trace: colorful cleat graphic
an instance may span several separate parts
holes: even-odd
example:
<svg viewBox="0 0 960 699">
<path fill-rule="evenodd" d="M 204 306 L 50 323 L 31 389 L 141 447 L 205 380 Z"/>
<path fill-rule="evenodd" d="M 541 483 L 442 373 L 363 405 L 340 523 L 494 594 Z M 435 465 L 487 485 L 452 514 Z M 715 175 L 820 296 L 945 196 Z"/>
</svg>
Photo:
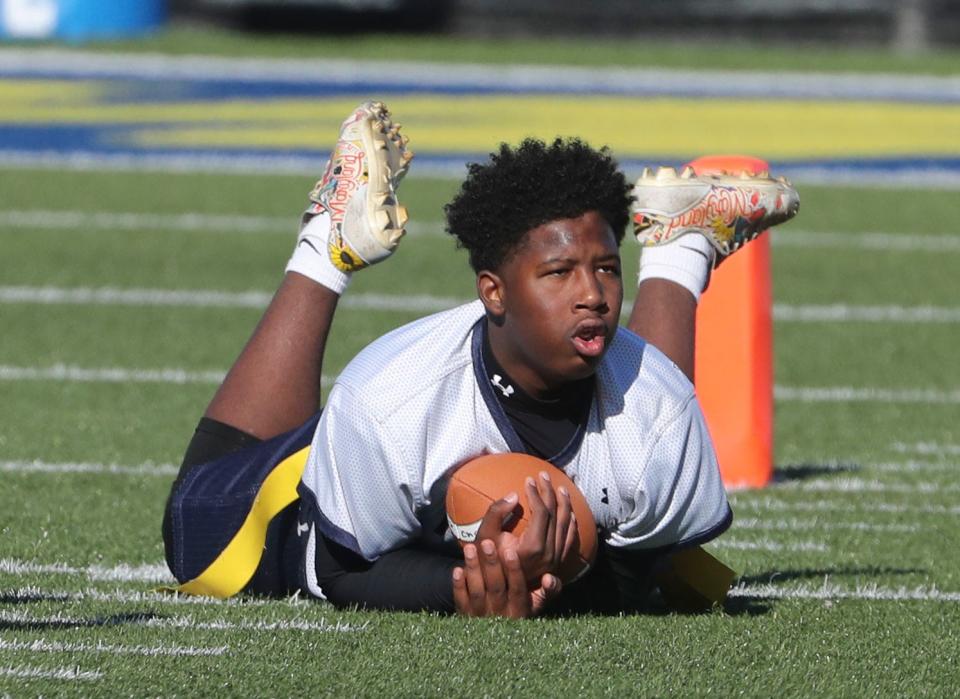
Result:
<svg viewBox="0 0 960 699">
<path fill-rule="evenodd" d="M 672 167 L 661 167 L 655 173 L 645 168 L 633 190 L 636 201 L 633 208 L 634 233 L 642 245 L 662 245 L 688 233 L 702 233 L 718 251 L 717 263 L 768 228 L 793 218 L 799 208 L 799 194 L 785 178 L 772 179 L 767 172 L 754 175 L 748 173 L 711 175 L 696 175 L 691 167 L 686 167 L 679 175 Z"/>
<path fill-rule="evenodd" d="M 327 244 L 331 260 L 338 269 L 345 272 L 355 271 L 387 258 L 399 244 L 408 216 L 405 208 L 397 202 L 396 188 L 407 171 L 413 155 L 407 148 L 408 138 L 399 134 L 401 124 L 392 122 L 390 114 L 382 102 L 369 101 L 360 105 L 342 124 L 339 137 L 323 175 L 309 194 L 310 203 L 303 215 L 301 229 L 316 214 L 325 211 L 331 216 L 331 227 Z"/>
</svg>

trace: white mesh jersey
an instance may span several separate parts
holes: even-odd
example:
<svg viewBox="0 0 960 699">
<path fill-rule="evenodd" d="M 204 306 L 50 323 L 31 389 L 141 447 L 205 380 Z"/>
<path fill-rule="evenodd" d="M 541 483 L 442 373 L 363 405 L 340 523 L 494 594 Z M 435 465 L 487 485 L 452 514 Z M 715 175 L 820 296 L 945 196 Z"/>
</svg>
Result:
<svg viewBox="0 0 960 699">
<path fill-rule="evenodd" d="M 483 317 L 483 306 L 478 301 L 413 322 L 378 339 L 361 352 L 336 380 L 316 430 L 301 484 L 301 494 L 310 504 L 316 526 L 329 538 L 371 560 L 418 538 L 422 527 L 418 514 L 431 505 L 431 489 L 458 465 L 480 454 L 525 450 L 498 402 L 483 370 L 478 321 Z M 586 497 L 603 538 L 610 546 L 648 549 L 709 540 L 728 527 L 731 515 L 709 435 L 690 382 L 668 358 L 631 332 L 620 328 L 596 371 L 596 388 L 588 422 L 575 441 L 552 461 L 572 478 Z"/>
</svg>

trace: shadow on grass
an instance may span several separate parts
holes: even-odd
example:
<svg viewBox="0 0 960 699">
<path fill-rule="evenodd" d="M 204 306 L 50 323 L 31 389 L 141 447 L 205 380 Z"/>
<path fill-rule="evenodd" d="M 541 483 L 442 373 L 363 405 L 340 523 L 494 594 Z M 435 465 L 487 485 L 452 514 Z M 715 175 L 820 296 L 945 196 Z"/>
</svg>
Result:
<svg viewBox="0 0 960 699">
<path fill-rule="evenodd" d="M 773 476 L 774 482 L 782 482 L 801 481 L 825 476 L 842 474 L 860 471 L 862 466 L 855 463 L 802 463 L 776 466 Z"/>
<path fill-rule="evenodd" d="M 20 604 L 41 602 L 48 601 L 66 601 L 70 599 L 69 595 L 53 593 L 45 593 L 38 590 L 26 589 L 24 590 L 6 590 L 0 591 L 0 604 Z"/>
<path fill-rule="evenodd" d="M 84 619 L 67 618 L 7 619 L 0 620 L 0 631 L 41 631 L 63 629 L 88 628 L 120 626 L 126 624 L 140 624 L 150 620 L 162 618 L 162 615 L 150 612 L 132 612 Z"/>
</svg>

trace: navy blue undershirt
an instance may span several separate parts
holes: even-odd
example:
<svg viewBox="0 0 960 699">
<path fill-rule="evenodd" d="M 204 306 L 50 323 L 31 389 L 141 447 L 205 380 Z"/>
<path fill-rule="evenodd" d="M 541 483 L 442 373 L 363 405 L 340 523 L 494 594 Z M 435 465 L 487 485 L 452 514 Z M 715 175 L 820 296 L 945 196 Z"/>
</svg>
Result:
<svg viewBox="0 0 960 699">
<path fill-rule="evenodd" d="M 593 376 L 568 384 L 555 400 L 539 400 L 529 395 L 507 373 L 493 355 L 486 326 L 482 324 L 483 341 L 482 345 L 483 363 L 497 399 L 528 452 L 541 458 L 549 460 L 562 452 L 586 424 L 593 398 L 595 383 Z"/>
</svg>

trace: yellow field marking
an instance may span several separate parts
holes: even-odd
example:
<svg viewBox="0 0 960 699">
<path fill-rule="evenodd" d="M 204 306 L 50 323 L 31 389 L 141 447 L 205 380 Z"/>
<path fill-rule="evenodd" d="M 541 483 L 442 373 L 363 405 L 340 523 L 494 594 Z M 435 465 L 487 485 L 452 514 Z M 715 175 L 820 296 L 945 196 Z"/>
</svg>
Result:
<svg viewBox="0 0 960 699">
<path fill-rule="evenodd" d="M 619 157 L 644 156 L 682 157 L 702 152 L 749 152 L 768 158 L 801 158 L 895 156 L 939 156 L 960 154 L 960 105 L 792 100 L 738 100 L 612 97 L 496 95 L 444 96 L 411 94 L 393 97 L 388 102 L 413 139 L 414 150 L 426 153 L 485 153 L 503 141 L 514 143 L 529 135 L 549 139 L 557 135 L 577 135 L 594 145 L 609 145 Z M 355 105 L 361 96 L 321 99 L 218 100 L 153 104 L 135 103 L 105 104 L 97 100 L 97 90 L 68 85 L 58 94 L 51 83 L 32 85 L 0 81 L 0 124 L 144 124 L 133 132 L 131 145 L 155 147 L 298 149 L 309 147 L 327 148 L 335 139 L 339 122 Z"/>
</svg>

